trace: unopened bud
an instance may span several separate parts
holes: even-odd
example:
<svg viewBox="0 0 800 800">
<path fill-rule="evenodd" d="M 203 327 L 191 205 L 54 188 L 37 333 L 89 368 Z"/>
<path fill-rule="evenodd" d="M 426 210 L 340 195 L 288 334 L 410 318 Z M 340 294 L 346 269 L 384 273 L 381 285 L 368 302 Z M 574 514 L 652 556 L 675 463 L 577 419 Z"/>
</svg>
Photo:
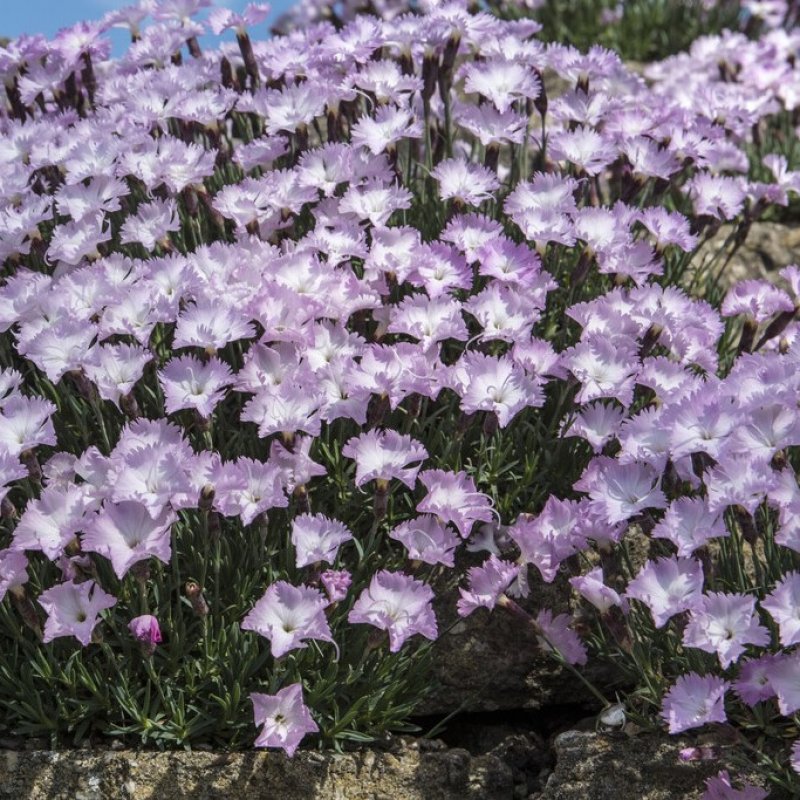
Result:
<svg viewBox="0 0 800 800">
<path fill-rule="evenodd" d="M 203 589 L 196 581 L 188 581 L 185 585 L 185 593 L 190 603 L 195 614 L 199 617 L 206 617 L 209 612 L 209 607 L 203 595 Z"/>
</svg>

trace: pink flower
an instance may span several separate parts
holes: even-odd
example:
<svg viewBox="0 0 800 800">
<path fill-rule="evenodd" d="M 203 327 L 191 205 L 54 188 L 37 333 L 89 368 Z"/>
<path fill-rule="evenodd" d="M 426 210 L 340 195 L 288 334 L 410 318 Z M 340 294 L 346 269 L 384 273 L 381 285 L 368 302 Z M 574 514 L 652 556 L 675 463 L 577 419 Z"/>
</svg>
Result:
<svg viewBox="0 0 800 800">
<path fill-rule="evenodd" d="M 800 643 L 800 572 L 794 572 L 786 573 L 781 581 L 776 584 L 775 588 L 761 603 L 761 607 L 767 610 L 780 627 L 780 642 L 785 647 Z"/>
<path fill-rule="evenodd" d="M 582 341 L 562 354 L 560 365 L 564 368 L 570 370 L 582 386 L 575 400 L 580 403 L 585 403 L 598 398 L 615 398 L 625 407 L 629 406 L 633 398 L 634 381 L 639 364 L 639 360 L 635 343 L 631 338 L 622 335 L 612 336 L 593 332 L 584 336 Z"/>
<path fill-rule="evenodd" d="M 770 675 L 774 666 L 782 656 L 775 654 L 766 654 L 757 659 L 740 662 L 738 678 L 732 684 L 734 690 L 743 702 L 751 706 L 774 697 L 776 693 L 770 681 Z"/>
<path fill-rule="evenodd" d="M 536 617 L 536 623 L 541 632 L 538 638 L 541 646 L 548 651 L 556 650 L 569 664 L 578 665 L 585 665 L 588 659 L 588 653 L 579 636 L 569 626 L 572 620 L 568 614 L 561 614 L 554 617 L 551 611 L 543 608 Z"/>
<path fill-rule="evenodd" d="M 324 562 L 332 564 L 335 560 L 338 549 L 344 543 L 353 539 L 352 533 L 343 523 L 320 514 L 306 514 L 295 517 L 292 524 L 291 540 L 296 552 L 296 567 L 300 568 L 315 563 Z"/>
<path fill-rule="evenodd" d="M 352 582 L 352 577 L 350 572 L 346 570 L 327 570 L 320 575 L 320 581 L 323 585 L 331 603 L 335 603 L 345 599 L 349 588 Z"/>
<path fill-rule="evenodd" d="M 617 156 L 615 148 L 601 135 L 589 127 L 580 126 L 572 131 L 563 131 L 552 134 L 549 140 L 549 152 L 554 160 L 571 163 L 580 168 L 589 175 L 597 175 L 613 162 Z"/>
<path fill-rule="evenodd" d="M 360 486 L 371 480 L 387 483 L 394 478 L 400 479 L 410 490 L 414 488 L 420 465 L 409 466 L 415 462 L 420 462 L 427 458 L 428 454 L 424 446 L 419 442 L 406 435 L 402 435 L 393 430 L 371 430 L 349 440 L 342 448 L 342 455 L 356 460 L 356 486 Z"/>
<path fill-rule="evenodd" d="M 689 673 L 678 678 L 675 683 L 665 695 L 663 699 L 661 716 L 668 725 L 670 734 L 674 734 L 712 722 L 725 722 L 727 718 L 724 707 L 724 696 L 729 684 L 721 678 L 712 675 L 702 676 L 696 673 Z"/>
<path fill-rule="evenodd" d="M 460 541 L 450 528 L 442 524 L 432 515 L 421 515 L 415 519 L 404 522 L 388 533 L 389 537 L 401 542 L 407 549 L 409 558 L 421 561 L 428 564 L 435 564 L 440 563 L 450 567 L 454 567 L 454 551 Z"/>
<path fill-rule="evenodd" d="M 228 366 L 218 359 L 213 358 L 204 363 L 189 355 L 172 359 L 158 375 L 164 392 L 165 410 L 170 414 L 182 409 L 194 409 L 204 418 L 210 418 L 216 406 L 225 394 L 225 388 L 233 382 L 233 376 Z"/>
<path fill-rule="evenodd" d="M 589 493 L 591 507 L 610 524 L 623 522 L 649 508 L 664 508 L 667 504 L 665 495 L 659 487 L 660 472 L 648 464 L 641 464 L 636 462 L 622 463 L 614 458 L 599 456 L 590 463 L 580 480 L 573 485 L 575 489 Z"/>
<path fill-rule="evenodd" d="M 39 499 L 33 499 L 29 501 L 14 531 L 12 548 L 16 550 L 39 550 L 45 553 L 51 560 L 55 560 L 82 527 L 87 506 L 87 500 L 80 487 L 69 483 L 64 489 L 48 486 L 43 490 Z"/>
<path fill-rule="evenodd" d="M 729 535 L 721 515 L 709 511 L 705 499 L 701 497 L 692 498 L 681 497 L 671 503 L 662 519 L 651 532 L 651 537 L 669 539 L 677 548 L 677 554 L 682 557 L 689 557 L 693 552 L 706 544 L 710 539 L 728 537 Z"/>
<path fill-rule="evenodd" d="M 164 563 L 169 563 L 171 556 L 171 540 L 170 533 L 172 524 L 177 521 L 177 515 L 170 509 L 165 509 L 154 518 L 145 506 L 135 501 L 125 501 L 118 503 L 106 503 L 98 515 L 91 518 L 83 527 L 82 545 L 85 550 L 100 553 L 111 560 L 116 575 L 121 579 L 135 563 L 155 557 Z"/>
<path fill-rule="evenodd" d="M 282 689 L 274 695 L 268 695 L 261 693 L 251 693 L 250 697 L 254 707 L 254 717 L 256 726 L 264 726 L 254 743 L 256 747 L 278 747 L 283 749 L 289 757 L 293 756 L 300 742 L 306 734 L 318 732 L 319 728 L 312 718 L 308 708 L 304 705 L 302 687 L 301 683 L 296 683 Z"/>
<path fill-rule="evenodd" d="M 795 650 L 788 654 L 781 654 L 770 667 L 769 674 L 770 683 L 777 696 L 780 713 L 785 716 L 793 715 L 800 707 L 800 651 Z"/>
<path fill-rule="evenodd" d="M 520 568 L 518 565 L 499 559 L 493 553 L 482 565 L 468 569 L 469 589 L 459 588 L 461 596 L 457 603 L 457 609 L 459 616 L 465 617 L 469 615 L 479 607 L 494 608 L 501 596 L 518 576 Z"/>
<path fill-rule="evenodd" d="M 570 585 L 602 613 L 607 612 L 613 606 L 627 607 L 625 601 L 610 587 L 604 584 L 603 572 L 601 567 L 597 567 L 581 576 L 570 579 Z"/>
<path fill-rule="evenodd" d="M 692 181 L 690 191 L 696 213 L 702 215 L 708 215 L 718 219 L 726 220 L 733 219 L 741 210 L 744 204 L 745 196 L 740 184 L 740 180 L 732 177 L 719 176 L 706 172 L 699 172 Z"/>
<path fill-rule="evenodd" d="M 585 540 L 578 529 L 583 515 L 581 504 L 575 501 L 561 500 L 551 494 L 539 515 L 535 517 L 523 513 L 508 530 L 508 534 L 521 550 L 521 560 L 536 567 L 546 582 L 553 582 L 562 561 L 575 553 L 585 545 Z"/>
<path fill-rule="evenodd" d="M 284 473 L 272 457 L 267 463 L 240 456 L 236 461 L 223 464 L 215 474 L 213 480 L 216 490 L 214 505 L 224 516 L 240 516 L 244 525 L 250 525 L 259 515 L 272 508 L 287 507 L 288 501 L 283 489 Z"/>
<path fill-rule="evenodd" d="M 129 622 L 128 627 L 134 638 L 142 644 L 143 648 L 148 655 L 152 655 L 155 650 L 157 644 L 162 641 L 162 636 L 159 624 L 156 617 L 148 614 L 139 616 L 134 618 Z"/>
<path fill-rule="evenodd" d="M 28 565 L 28 560 L 24 553 L 10 549 L 0 550 L 0 603 L 8 591 L 23 585 L 28 581 L 27 569 Z"/>
<path fill-rule="evenodd" d="M 468 351 L 453 367 L 453 387 L 461 398 L 461 407 L 465 412 L 470 413 L 480 410 L 494 413 L 497 417 L 500 427 L 506 427 L 515 416 L 526 407 L 543 405 L 544 399 L 543 394 L 534 381 L 508 356 L 494 358 L 478 351 Z"/>
<path fill-rule="evenodd" d="M 730 666 L 745 651 L 745 645 L 767 645 L 770 641 L 769 630 L 759 624 L 755 609 L 755 598 L 743 595 L 712 592 L 702 596 L 697 604 L 692 610 L 689 622 L 684 632 L 683 641 L 685 646 L 694 647 L 711 653 L 716 652 L 723 668 Z"/>
<path fill-rule="evenodd" d="M 49 615 L 45 624 L 43 641 L 48 642 L 63 636 L 74 636 L 85 646 L 90 643 L 93 631 L 98 622 L 98 615 L 102 610 L 110 608 L 116 604 L 116 598 L 102 590 L 93 580 L 78 584 L 72 582 L 62 583 L 42 592 L 38 601 Z"/>
<path fill-rule="evenodd" d="M 663 627 L 672 616 L 686 610 L 699 607 L 702 601 L 703 571 L 700 562 L 692 559 L 678 558 L 672 556 L 647 562 L 634 579 L 629 582 L 626 593 L 628 597 L 638 600 L 648 606 L 652 614 L 656 627 Z"/>
<path fill-rule="evenodd" d="M 55 430 L 51 418 L 57 409 L 54 404 L 40 397 L 26 397 L 22 395 L 14 395 L 4 401 L 0 421 L 0 446 L 12 455 L 17 456 L 24 451 L 43 444 L 56 446 Z"/>
<path fill-rule="evenodd" d="M 253 630 L 271 641 L 271 650 L 273 657 L 278 658 L 293 649 L 306 648 L 305 639 L 315 639 L 329 642 L 335 645 L 324 611 L 328 604 L 325 598 L 319 590 L 306 586 L 296 587 L 285 581 L 278 581 L 270 586 L 262 597 L 245 617 L 240 626 L 244 630 Z"/>
<path fill-rule="evenodd" d="M 489 61 L 473 62 L 466 62 L 459 73 L 465 78 L 464 91 L 471 93 L 478 93 L 490 100 L 501 114 L 506 112 L 517 98 L 537 99 L 541 91 L 541 82 L 529 65 L 514 60 L 494 59 Z"/>
<path fill-rule="evenodd" d="M 418 476 L 429 492 L 417 506 L 417 512 L 436 514 L 443 522 L 452 522 L 462 537 L 467 538 L 475 521 L 487 522 L 493 519 L 493 514 L 490 498 L 482 493 L 477 492 L 473 479 L 462 471 L 457 473 L 437 469 L 423 471 Z"/>
<path fill-rule="evenodd" d="M 142 204 L 138 207 L 136 215 L 128 217 L 123 224 L 120 233 L 120 243 L 139 243 L 149 252 L 155 249 L 156 245 L 168 239 L 168 233 L 180 230 L 180 220 L 177 215 L 177 204 L 174 199 L 164 200 L 156 199 L 149 203 Z"/>
<path fill-rule="evenodd" d="M 468 205 L 480 205 L 484 200 L 492 198 L 492 194 L 499 186 L 497 178 L 493 171 L 481 165 L 467 162 L 464 158 L 443 159 L 430 174 L 440 183 L 440 199 L 457 199 Z"/>
<path fill-rule="evenodd" d="M 434 597 L 432 589 L 424 583 L 404 574 L 382 570 L 374 575 L 368 588 L 363 591 L 353 606 L 347 620 L 352 623 L 366 623 L 389 632 L 390 652 L 398 652 L 408 637 L 418 633 L 431 640 L 435 640 L 438 634 L 436 619 L 431 604 Z"/>
<path fill-rule="evenodd" d="M 741 790 L 733 787 L 730 776 L 727 770 L 722 770 L 715 776 L 709 777 L 706 781 L 706 790 L 700 800 L 764 800 L 769 796 L 769 792 L 757 786 L 746 784 Z"/>
</svg>

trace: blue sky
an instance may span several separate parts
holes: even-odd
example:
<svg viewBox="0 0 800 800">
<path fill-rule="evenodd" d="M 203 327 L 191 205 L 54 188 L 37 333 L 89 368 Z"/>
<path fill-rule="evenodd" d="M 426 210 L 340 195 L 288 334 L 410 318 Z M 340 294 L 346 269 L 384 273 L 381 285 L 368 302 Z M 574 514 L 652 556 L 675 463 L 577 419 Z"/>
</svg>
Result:
<svg viewBox="0 0 800 800">
<path fill-rule="evenodd" d="M 136 0 L 0 0 L 0 36 L 14 37 L 24 33 L 42 33 L 48 36 L 54 35 L 59 29 L 85 19 L 97 19 L 110 10 L 130 5 Z M 292 0 L 275 0 L 270 3 L 273 11 L 267 21 L 254 30 L 254 36 L 266 36 L 267 26 L 292 4 Z M 238 10 L 243 9 L 250 0 L 217 0 L 216 4 Z M 110 34 L 115 42 L 115 52 L 118 52 L 128 38 L 124 31 L 115 31 Z M 226 37 L 233 38 L 233 33 L 227 32 Z"/>
</svg>

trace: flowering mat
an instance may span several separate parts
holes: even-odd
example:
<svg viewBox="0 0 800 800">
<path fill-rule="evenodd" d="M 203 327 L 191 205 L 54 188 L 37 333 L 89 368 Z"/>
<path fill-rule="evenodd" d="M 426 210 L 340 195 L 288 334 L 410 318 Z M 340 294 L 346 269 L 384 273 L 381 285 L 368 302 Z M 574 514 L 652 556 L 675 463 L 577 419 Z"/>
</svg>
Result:
<svg viewBox="0 0 800 800">
<path fill-rule="evenodd" d="M 614 50 L 547 39 L 559 31 L 548 4 L 381 3 L 370 11 L 307 0 L 264 35 L 269 7 L 253 3 L 238 13 L 203 0 L 146 0 L 55 36 L 22 36 L 0 48 L 5 93 L 0 115 L 0 495 L 0 735 L 43 738 L 54 748 L 101 741 L 166 748 L 346 748 L 420 730 L 437 649 L 453 627 L 503 615 L 536 641 L 576 692 L 595 698 L 599 727 L 630 736 L 649 729 L 697 736 L 686 761 L 723 753 L 741 767 L 709 777 L 705 798 L 790 797 L 800 793 L 800 412 L 800 266 L 780 264 L 773 280 L 726 281 L 727 268 L 755 224 L 798 220 L 800 43 L 794 8 L 781 2 L 715 3 L 678 3 L 704 36 L 634 72 Z M 640 1 L 601 13 L 603 42 L 656 2 Z M 110 31 L 127 28 L 131 42 L 112 58 Z M 615 676 L 600 684 L 586 676 L 590 664 L 603 663 Z M 499 650 L 474 667 L 489 676 L 503 667 Z M 562 608 L 547 601 L 560 586 Z"/>
</svg>

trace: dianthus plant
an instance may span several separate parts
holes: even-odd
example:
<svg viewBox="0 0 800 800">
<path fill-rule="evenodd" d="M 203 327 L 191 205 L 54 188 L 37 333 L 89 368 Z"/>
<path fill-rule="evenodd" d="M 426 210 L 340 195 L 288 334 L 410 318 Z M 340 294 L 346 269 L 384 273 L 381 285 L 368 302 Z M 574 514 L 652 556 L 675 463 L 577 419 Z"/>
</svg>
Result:
<svg viewBox="0 0 800 800">
<path fill-rule="evenodd" d="M 305 3 L 274 39 L 257 33 L 269 9 L 252 3 L 240 15 L 203 1 L 163 0 L 139 4 L 46 38 L 24 35 L 0 49 L 5 92 L 0 114 L 0 501 L 0 732 L 51 736 L 54 743 L 112 736 L 170 746 L 336 746 L 412 729 L 434 683 L 430 661 L 455 620 L 511 613 L 563 667 L 578 670 L 592 656 L 610 656 L 627 688 L 629 717 L 676 733 L 725 725 L 778 786 L 797 788 L 800 562 L 799 267 L 785 266 L 779 283 L 747 281 L 725 293 L 717 279 L 758 218 L 779 213 L 800 191 L 795 131 L 796 33 L 752 39 L 727 31 L 635 76 L 612 51 L 546 43 L 531 20 L 511 22 L 453 1 L 415 14 L 313 21 L 325 9 Z M 112 60 L 106 31 L 122 26 L 133 34 L 126 54 Z M 543 583 L 564 588 L 558 608 L 543 602 Z M 207 29 L 224 36 L 214 51 L 200 44 Z"/>
</svg>

